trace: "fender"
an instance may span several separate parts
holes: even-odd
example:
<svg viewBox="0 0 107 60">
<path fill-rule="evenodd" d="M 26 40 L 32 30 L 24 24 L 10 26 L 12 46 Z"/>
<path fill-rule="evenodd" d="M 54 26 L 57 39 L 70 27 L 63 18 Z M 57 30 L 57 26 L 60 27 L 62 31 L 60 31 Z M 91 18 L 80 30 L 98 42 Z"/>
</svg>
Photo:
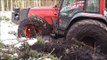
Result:
<svg viewBox="0 0 107 60">
<path fill-rule="evenodd" d="M 95 13 L 87 13 L 82 12 L 75 14 L 71 19 L 67 26 L 68 27 L 64 29 L 69 29 L 72 24 L 73 26 L 73 22 L 74 23 L 81 20 L 86 18 L 86 19 L 90 18 L 88 19 L 94 19 L 102 22 L 106 24 L 107 26 L 107 21 L 106 17 L 100 14 L 95 14 L 97 13 L 93 14 Z"/>
<path fill-rule="evenodd" d="M 107 20 L 105 16 L 100 14 L 92 13 L 79 12 L 70 17 L 71 18 L 68 22 L 67 20 L 67 24 L 63 27 L 65 28 L 60 29 L 62 28 L 58 29 L 59 30 L 58 33 L 62 35 L 66 35 L 66 34 L 69 29 L 74 23 L 84 19 L 92 19 L 97 20 L 106 24 L 107 26 Z"/>
<path fill-rule="evenodd" d="M 57 14 L 57 10 L 52 6 L 48 7 L 44 6 L 46 7 L 40 7 L 30 8 L 27 16 L 30 17 L 32 15 L 36 15 L 41 17 L 45 20 L 46 20 L 47 23 L 52 24 L 52 22 L 51 17 L 52 17 L 56 20 L 58 20 L 57 17 L 58 19 L 57 15 L 54 14 Z"/>
</svg>

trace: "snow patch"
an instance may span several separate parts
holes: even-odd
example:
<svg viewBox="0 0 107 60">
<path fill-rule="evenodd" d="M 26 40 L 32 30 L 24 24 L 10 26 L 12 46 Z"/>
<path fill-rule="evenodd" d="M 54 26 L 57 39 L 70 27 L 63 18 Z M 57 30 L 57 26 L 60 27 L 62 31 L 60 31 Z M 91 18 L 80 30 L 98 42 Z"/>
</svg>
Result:
<svg viewBox="0 0 107 60">
<path fill-rule="evenodd" d="M 21 43 L 16 44 L 14 47 L 16 48 L 20 48 L 21 47 L 23 43 L 19 42 Z"/>
<path fill-rule="evenodd" d="M 0 40 L 3 41 L 4 44 L 7 45 L 11 45 L 18 42 L 17 40 L 17 36 L 13 34 L 9 34 L 9 32 L 14 31 L 16 34 L 17 32 L 18 26 L 16 25 L 10 24 L 10 23 L 5 21 L 1 21 L 0 24 Z"/>
<path fill-rule="evenodd" d="M 4 20 L 3 19 L 0 23 L 0 40 L 6 45 L 11 45 L 16 44 L 15 47 L 18 47 L 23 46 L 21 45 L 23 44 L 18 42 L 21 41 L 28 40 L 26 42 L 30 45 L 32 45 L 36 43 L 37 41 L 37 39 L 33 38 L 32 39 L 28 39 L 24 37 L 20 38 L 17 38 L 17 34 L 18 30 L 17 32 L 18 28 L 18 25 L 16 25 L 11 22 L 7 22 Z M 11 12 L 0 12 L 0 17 L 3 16 L 5 16 L 11 19 Z M 18 43 L 20 44 L 17 44 Z"/>
<path fill-rule="evenodd" d="M 51 58 L 45 58 L 42 60 L 51 60 Z"/>
<path fill-rule="evenodd" d="M 16 53 L 13 54 L 14 57 L 18 57 L 18 54 Z"/>
<path fill-rule="evenodd" d="M 31 46 L 35 44 L 36 42 L 37 44 L 37 39 L 33 38 L 28 40 L 27 39 L 27 43 Z"/>
<path fill-rule="evenodd" d="M 3 11 L 5 12 L 1 11 L 0 12 L 0 18 L 2 16 L 6 16 L 6 17 L 11 19 L 12 13 L 12 11 Z"/>
</svg>

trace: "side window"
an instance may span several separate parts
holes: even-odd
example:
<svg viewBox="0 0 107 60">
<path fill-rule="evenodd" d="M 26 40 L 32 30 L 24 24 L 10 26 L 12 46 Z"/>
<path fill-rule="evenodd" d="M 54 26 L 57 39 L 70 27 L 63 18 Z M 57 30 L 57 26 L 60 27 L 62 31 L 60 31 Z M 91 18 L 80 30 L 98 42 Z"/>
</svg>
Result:
<svg viewBox="0 0 107 60">
<path fill-rule="evenodd" d="M 99 0 L 90 0 L 92 1 L 88 0 L 87 0 L 86 5 L 87 3 L 86 7 L 86 11 L 91 12 L 99 12 Z"/>
<path fill-rule="evenodd" d="M 62 7 L 64 7 L 70 4 L 70 0 L 64 0 Z M 72 0 L 72 2 L 73 2 L 73 1 Z"/>
<path fill-rule="evenodd" d="M 61 12 L 69 11 L 72 10 L 70 11 L 77 10 L 83 10 L 84 2 L 84 0 L 64 0 L 62 7 Z"/>
</svg>

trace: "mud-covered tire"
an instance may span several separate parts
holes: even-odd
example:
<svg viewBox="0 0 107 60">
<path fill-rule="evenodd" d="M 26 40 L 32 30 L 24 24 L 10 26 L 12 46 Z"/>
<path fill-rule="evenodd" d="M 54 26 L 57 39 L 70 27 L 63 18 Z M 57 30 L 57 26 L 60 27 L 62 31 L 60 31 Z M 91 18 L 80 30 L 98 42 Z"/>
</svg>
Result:
<svg viewBox="0 0 107 60">
<path fill-rule="evenodd" d="M 20 22 L 20 24 L 18 28 L 18 37 L 20 38 L 21 37 L 25 37 L 23 30 L 26 25 L 32 25 L 36 27 L 40 30 L 42 31 L 38 33 L 41 34 L 46 34 L 50 33 L 50 29 L 49 31 L 50 27 L 50 25 L 42 18 L 38 16 L 32 16 L 30 17 L 29 17 Z M 46 31 L 47 31 L 47 32 L 46 33 Z"/>
<path fill-rule="evenodd" d="M 78 60 L 79 57 L 78 56 L 82 56 L 82 53 L 84 55 L 83 59 L 86 60 L 88 59 L 89 60 L 94 56 L 92 56 L 95 52 L 95 58 L 96 56 L 96 55 L 105 54 L 107 54 L 107 26 L 103 23 L 96 20 L 88 19 L 84 20 L 82 20 L 75 23 L 71 26 L 67 34 L 66 39 L 67 44 L 71 45 L 72 49 L 71 50 L 75 49 L 74 50 L 73 53 L 76 53 L 77 55 L 78 58 L 76 59 Z M 88 53 L 88 57 L 86 59 L 85 55 L 86 57 Z M 101 59 L 99 58 L 101 57 L 98 57 L 94 60 L 97 60 L 97 58 Z M 89 55 L 90 56 L 92 57 L 89 59 Z M 105 59 L 107 59 L 106 57 Z M 103 60 L 102 58 L 101 60 Z M 84 48 L 85 47 L 87 48 Z"/>
</svg>

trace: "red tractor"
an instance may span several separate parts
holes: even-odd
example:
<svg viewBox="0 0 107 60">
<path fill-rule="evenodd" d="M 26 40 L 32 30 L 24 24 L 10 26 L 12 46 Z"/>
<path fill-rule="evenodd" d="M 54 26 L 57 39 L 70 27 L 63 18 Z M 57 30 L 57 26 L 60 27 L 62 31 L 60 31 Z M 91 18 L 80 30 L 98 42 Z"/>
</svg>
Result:
<svg viewBox="0 0 107 60">
<path fill-rule="evenodd" d="M 55 35 L 58 39 L 58 36 L 64 37 L 67 39 L 64 41 L 69 42 L 74 40 L 80 41 L 88 45 L 93 47 L 96 42 L 97 47 L 98 46 L 102 43 L 104 44 L 105 42 L 107 45 L 107 20 L 105 16 L 104 15 L 105 4 L 105 0 L 60 0 L 58 5 L 53 6 L 49 7 L 37 7 L 33 8 L 23 9 L 20 10 L 19 8 L 14 10 L 13 14 L 13 19 L 12 19 L 15 23 L 19 24 L 18 31 L 18 37 L 22 37 L 33 38 L 37 36 L 38 34 L 45 35 Z M 101 46 L 103 46 L 102 44 Z"/>
</svg>

